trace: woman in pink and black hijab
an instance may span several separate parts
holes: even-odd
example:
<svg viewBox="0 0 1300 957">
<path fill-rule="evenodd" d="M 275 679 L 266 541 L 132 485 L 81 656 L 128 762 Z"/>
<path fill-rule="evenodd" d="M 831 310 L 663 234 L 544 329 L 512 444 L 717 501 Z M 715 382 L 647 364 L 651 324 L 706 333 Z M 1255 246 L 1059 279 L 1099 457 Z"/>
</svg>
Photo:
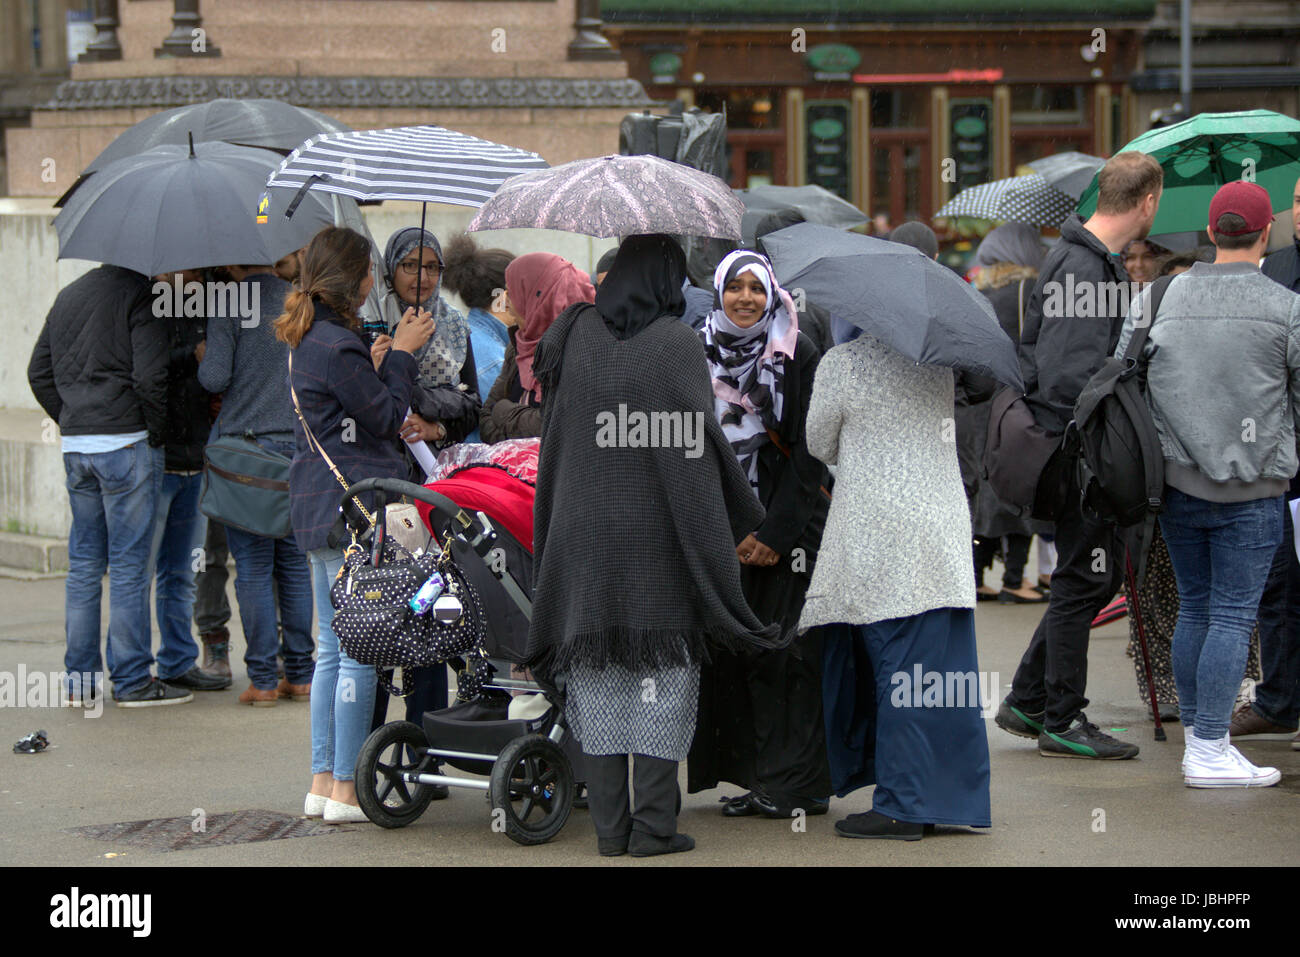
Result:
<svg viewBox="0 0 1300 957">
<path fill-rule="evenodd" d="M 538 252 L 516 257 L 506 269 L 506 311 L 515 319 L 499 376 L 480 411 L 480 434 L 485 443 L 494 443 L 508 439 L 541 436 L 542 385 L 533 374 L 533 360 L 537 344 L 561 313 L 577 303 L 589 303 L 594 300 L 595 290 L 588 275 L 559 255 Z"/>
<path fill-rule="evenodd" d="M 725 804 L 722 812 L 729 817 L 761 816 L 788 819 L 798 808 L 809 814 L 825 814 L 831 789 L 821 704 L 821 629 L 794 636 L 820 543 L 828 506 L 826 469 L 806 448 L 804 429 L 819 353 L 810 339 L 798 330 L 798 315 L 790 296 L 777 284 L 769 260 L 753 251 L 738 250 L 725 257 L 714 272 L 715 306 L 700 331 L 711 374 L 715 413 L 767 516 L 736 548 L 746 600 L 763 623 L 779 623 L 787 648 L 742 656 L 719 652 L 702 672 L 699 722 L 690 758 L 689 789 L 695 793 L 727 780 L 750 790 Z"/>
</svg>

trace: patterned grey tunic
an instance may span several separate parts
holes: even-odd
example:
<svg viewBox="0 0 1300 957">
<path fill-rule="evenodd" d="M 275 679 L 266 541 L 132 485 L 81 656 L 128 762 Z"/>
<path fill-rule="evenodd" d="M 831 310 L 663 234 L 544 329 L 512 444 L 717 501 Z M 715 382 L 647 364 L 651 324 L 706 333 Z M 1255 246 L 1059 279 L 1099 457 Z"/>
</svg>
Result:
<svg viewBox="0 0 1300 957">
<path fill-rule="evenodd" d="M 575 664 L 568 677 L 565 715 L 570 727 L 585 753 L 596 755 L 623 754 L 642 754 L 674 761 L 686 760 L 696 725 L 700 676 L 699 664 L 688 666 L 634 672 L 622 666 L 614 665 L 600 669 Z"/>
</svg>

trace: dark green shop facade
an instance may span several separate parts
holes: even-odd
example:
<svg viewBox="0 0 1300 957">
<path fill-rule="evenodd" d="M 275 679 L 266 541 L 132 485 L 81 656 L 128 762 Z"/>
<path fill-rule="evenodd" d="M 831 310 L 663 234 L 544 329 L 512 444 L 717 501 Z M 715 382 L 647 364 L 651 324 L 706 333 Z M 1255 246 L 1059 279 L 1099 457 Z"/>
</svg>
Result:
<svg viewBox="0 0 1300 957">
<path fill-rule="evenodd" d="M 964 186 L 1011 174 L 1030 160 L 1069 148 L 1107 156 L 1141 130 L 1128 80 L 1138 67 L 1144 29 L 1156 6 L 1155 0 L 1115 0 L 1085 3 L 1072 0 L 844 0 L 837 2 L 782 0 L 602 0 L 605 31 L 651 97 L 727 113 L 731 185 L 818 183 L 891 222 L 926 218 Z"/>
</svg>

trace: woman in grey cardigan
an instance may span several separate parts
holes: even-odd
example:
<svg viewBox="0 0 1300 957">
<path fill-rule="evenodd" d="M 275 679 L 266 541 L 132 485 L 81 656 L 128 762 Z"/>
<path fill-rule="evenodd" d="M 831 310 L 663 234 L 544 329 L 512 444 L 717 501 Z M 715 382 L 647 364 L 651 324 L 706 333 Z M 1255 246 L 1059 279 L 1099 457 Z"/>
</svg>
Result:
<svg viewBox="0 0 1300 957">
<path fill-rule="evenodd" d="M 990 827 L 988 747 L 980 707 L 974 628 L 974 588 L 969 516 L 953 435 L 954 384 L 950 369 L 917 365 L 868 335 L 830 349 L 819 366 L 807 419 L 807 446 L 814 456 L 838 468 L 835 492 L 799 627 L 829 624 L 824 663 L 825 716 L 833 782 L 838 796 L 875 782 L 873 811 L 836 822 L 836 833 L 846 837 L 920 840 L 927 824 Z"/>
</svg>

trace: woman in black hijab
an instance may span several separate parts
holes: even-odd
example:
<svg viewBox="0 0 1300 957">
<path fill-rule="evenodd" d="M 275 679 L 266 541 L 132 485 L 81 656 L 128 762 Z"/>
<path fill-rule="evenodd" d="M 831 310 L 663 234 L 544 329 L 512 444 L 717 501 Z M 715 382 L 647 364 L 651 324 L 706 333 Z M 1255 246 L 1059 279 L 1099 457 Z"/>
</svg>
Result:
<svg viewBox="0 0 1300 957">
<path fill-rule="evenodd" d="M 779 629 L 763 625 L 745 602 L 734 548 L 763 519 L 763 511 L 715 417 L 703 345 L 679 318 L 683 305 L 684 255 L 670 237 L 633 236 L 623 244 L 592 305 L 582 303 L 562 313 L 537 347 L 534 370 L 546 393 L 535 507 L 533 615 L 529 643 L 529 664 L 540 677 L 566 680 L 566 716 L 586 755 L 589 802 L 601 854 L 644 856 L 690 850 L 694 840 L 677 832 L 677 764 L 687 756 L 695 727 L 700 667 L 710 645 L 771 647 Z M 628 797 L 628 755 L 633 755 L 635 805 Z"/>
</svg>

